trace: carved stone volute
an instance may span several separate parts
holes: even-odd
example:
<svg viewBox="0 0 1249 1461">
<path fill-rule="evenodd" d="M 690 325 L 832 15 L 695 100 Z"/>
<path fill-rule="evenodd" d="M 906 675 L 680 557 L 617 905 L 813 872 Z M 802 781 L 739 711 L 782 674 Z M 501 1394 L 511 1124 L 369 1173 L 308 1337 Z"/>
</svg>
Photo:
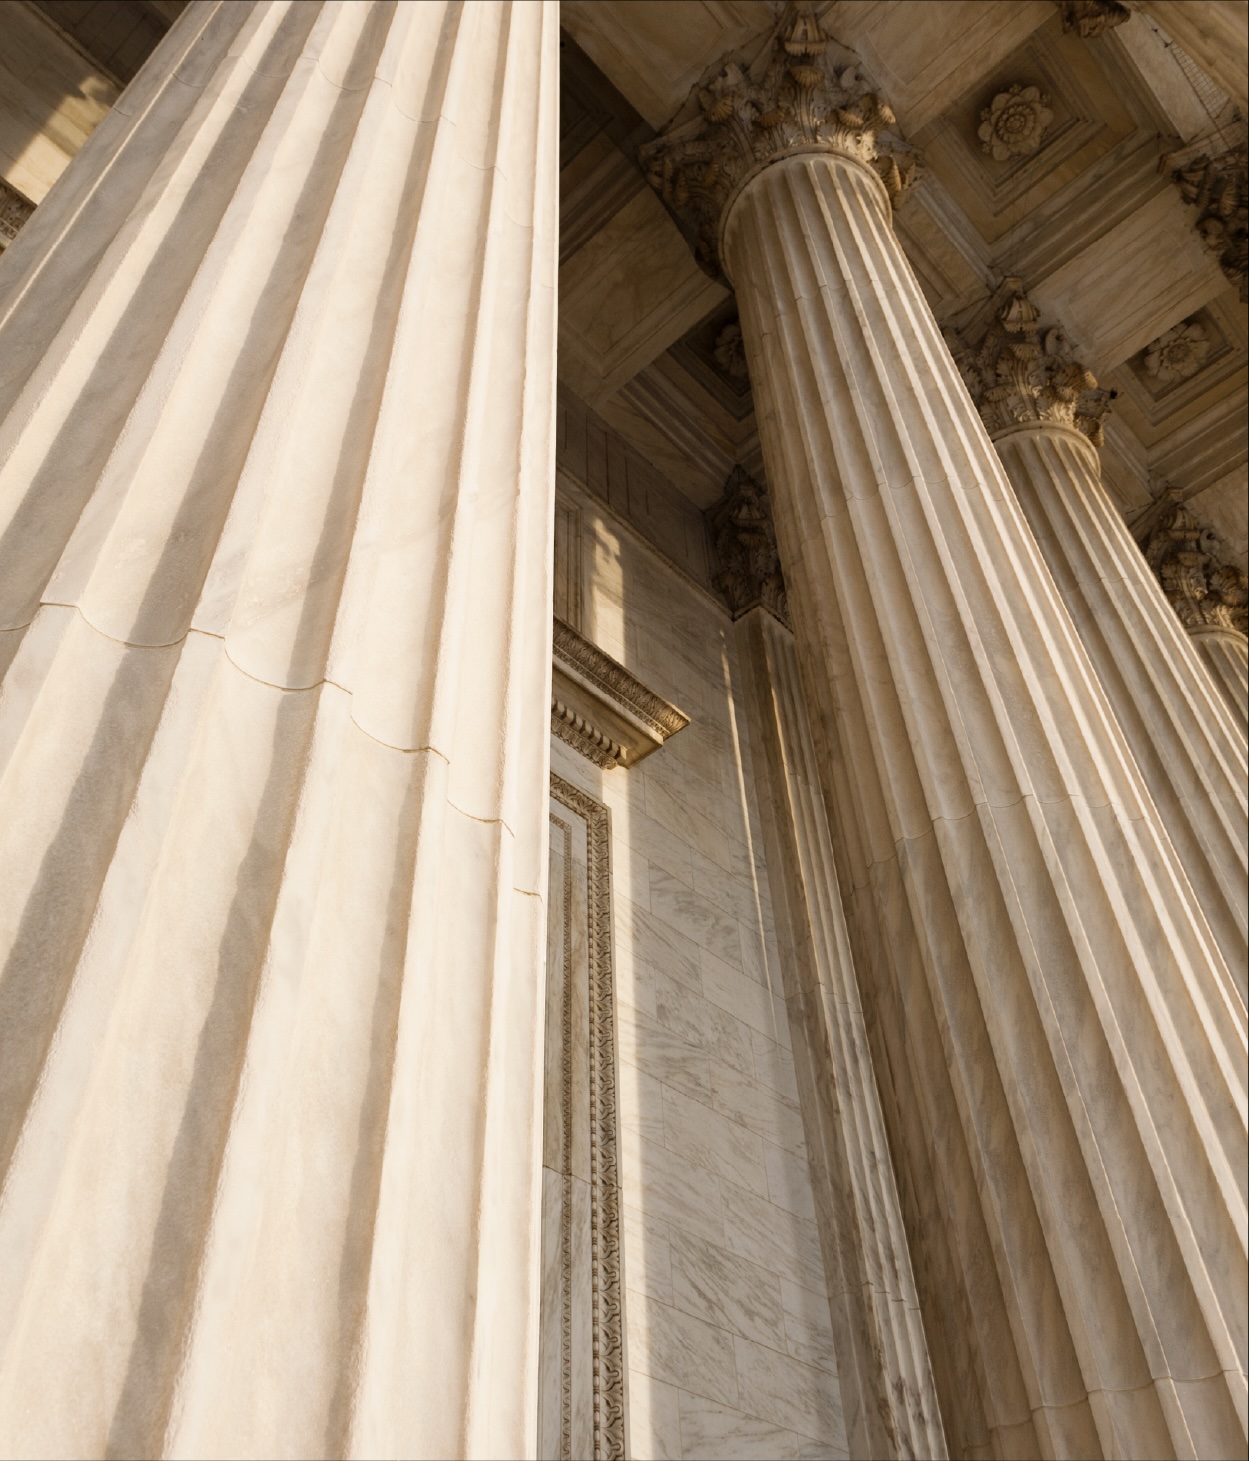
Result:
<svg viewBox="0 0 1249 1461">
<path fill-rule="evenodd" d="M 1237 288 L 1242 302 L 1249 296 L 1249 153 L 1243 141 L 1214 156 L 1201 154 L 1183 161 L 1171 173 L 1185 202 L 1197 208 L 1195 225 L 1206 247 L 1215 255 L 1224 274 Z"/>
<path fill-rule="evenodd" d="M 1115 392 L 1100 390 L 1095 376 L 1075 358 L 1069 342 L 1059 329 L 1043 327 L 1037 310 L 1028 299 L 1018 279 L 1006 279 L 999 291 L 988 328 L 978 341 L 952 329 L 944 332 L 963 379 L 991 436 L 1022 424 L 1049 423 L 1076 428 L 1096 446 L 1102 445 L 1104 422 Z"/>
<path fill-rule="evenodd" d="M 1131 12 L 1127 6 L 1115 0 L 1059 0 L 1059 7 L 1062 14 L 1063 31 L 1067 32 L 1074 31 L 1087 40 L 1095 38 L 1131 19 Z"/>
<path fill-rule="evenodd" d="M 781 569 L 767 491 L 740 467 L 735 467 L 727 482 L 724 497 L 705 514 L 719 568 L 713 579 L 716 588 L 723 594 L 735 618 L 760 605 L 783 623 L 789 624 L 787 597 Z"/>
<path fill-rule="evenodd" d="M 710 269 L 719 269 L 719 230 L 727 208 L 747 180 L 769 162 L 798 152 L 820 150 L 841 153 L 867 165 L 880 176 L 891 199 L 896 200 L 910 181 L 914 163 L 900 142 L 883 143 L 880 134 L 895 123 L 895 116 L 860 73 L 856 57 L 823 31 L 809 4 L 791 4 L 781 16 L 771 49 L 748 69 L 731 60 L 711 83 L 697 90 L 695 115 L 681 114 L 669 129 L 640 150 L 639 158 L 651 183 L 676 214 L 694 226 L 699 260 Z"/>
<path fill-rule="evenodd" d="M 1244 572 L 1222 560 L 1218 536 L 1198 521 L 1184 504 L 1173 500 L 1153 522 L 1141 546 L 1168 599 L 1189 631 L 1228 630 L 1244 634 L 1249 632 L 1249 583 Z"/>
</svg>

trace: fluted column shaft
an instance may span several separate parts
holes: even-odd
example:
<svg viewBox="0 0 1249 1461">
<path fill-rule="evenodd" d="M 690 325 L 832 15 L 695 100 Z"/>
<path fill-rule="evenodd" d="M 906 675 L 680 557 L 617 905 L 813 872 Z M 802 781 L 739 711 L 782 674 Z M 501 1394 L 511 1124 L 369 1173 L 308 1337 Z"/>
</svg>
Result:
<svg viewBox="0 0 1249 1461">
<path fill-rule="evenodd" d="M 0 862 L 0 1451 L 7 1455 L 522 1455 L 534 1448 L 540 1042 L 547 815 L 558 15 L 554 3 L 199 3 L 189 8 L 0 263 Z"/>
<path fill-rule="evenodd" d="M 872 170 L 838 153 L 811 151 L 781 158 L 743 182 L 722 223 L 722 253 L 737 292 L 786 579 L 823 731 L 859 964 L 902 1183 L 951 1453 L 1051 1456 L 1234 1454 L 1245 1442 L 1245 1009 L 998 461 L 891 229 L 887 195 Z"/>
<path fill-rule="evenodd" d="M 1238 728 L 1244 732 L 1249 724 L 1249 638 L 1235 630 L 1209 628 L 1190 631 L 1191 637 L 1224 696 Z"/>
<path fill-rule="evenodd" d="M 1245 729 L 1237 726 L 1193 643 L 1164 597 L 1156 579 L 1103 486 L 1095 447 L 1082 433 L 1062 425 L 1045 422 L 1018 426 L 995 435 L 994 441 L 1018 499 L 1226 961 L 1243 999 L 1249 995 L 1246 945 L 1249 892 L 1249 822 Z"/>
<path fill-rule="evenodd" d="M 751 738 L 760 746 L 769 794 L 760 800 L 782 945 L 795 1058 L 829 1286 L 842 1400 L 851 1454 L 857 1457 L 943 1457 L 947 1451 L 860 998 L 793 636 L 766 611 L 756 608 L 737 622 L 737 636 L 748 678 Z"/>
</svg>

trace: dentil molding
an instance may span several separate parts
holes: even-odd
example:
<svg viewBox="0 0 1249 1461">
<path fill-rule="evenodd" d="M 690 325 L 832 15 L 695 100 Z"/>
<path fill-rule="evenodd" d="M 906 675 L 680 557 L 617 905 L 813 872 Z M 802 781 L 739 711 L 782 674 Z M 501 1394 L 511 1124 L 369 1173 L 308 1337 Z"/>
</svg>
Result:
<svg viewBox="0 0 1249 1461">
<path fill-rule="evenodd" d="M 689 724 L 689 717 L 644 685 L 624 667 L 558 617 L 553 620 L 553 668 L 551 730 L 556 736 L 602 769 L 629 767 L 663 746 L 667 739 Z"/>
</svg>

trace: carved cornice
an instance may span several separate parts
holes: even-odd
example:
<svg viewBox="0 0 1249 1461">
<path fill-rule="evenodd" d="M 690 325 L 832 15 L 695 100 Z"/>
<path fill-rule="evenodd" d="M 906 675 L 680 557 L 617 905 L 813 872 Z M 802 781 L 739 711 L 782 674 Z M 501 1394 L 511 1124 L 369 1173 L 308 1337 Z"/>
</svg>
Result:
<svg viewBox="0 0 1249 1461">
<path fill-rule="evenodd" d="M 1189 632 L 1220 630 L 1249 633 L 1249 580 L 1244 572 L 1223 560 L 1217 535 L 1198 521 L 1185 504 L 1168 495 L 1157 514 L 1153 512 L 1140 544 L 1165 593 L 1166 597 Z"/>
<path fill-rule="evenodd" d="M 689 724 L 689 717 L 640 682 L 630 672 L 561 619 L 553 619 L 553 677 L 551 723 L 552 733 L 603 769 L 631 766 L 662 746 L 668 738 Z"/>
<path fill-rule="evenodd" d="M 1059 329 L 1042 327 L 1038 313 L 1025 294 L 1018 279 L 1007 279 L 999 289 L 989 326 L 978 343 L 951 329 L 943 332 L 964 380 L 990 435 L 1021 425 L 1046 423 L 1069 426 L 1083 433 L 1096 446 L 1102 445 L 1104 422 L 1115 392 L 1100 390 L 1095 376 L 1074 358 L 1072 347 Z"/>
<path fill-rule="evenodd" d="M 1127 6 L 1115 0 L 1058 0 L 1064 32 L 1076 31 L 1083 39 L 1094 38 L 1131 19 L 1131 12 Z"/>
<path fill-rule="evenodd" d="M 1249 298 L 1249 176 L 1246 145 L 1243 141 L 1214 156 L 1202 153 L 1180 163 L 1171 174 L 1185 202 L 1197 208 L 1195 225 L 1207 248 L 1216 256 L 1224 274 L 1237 288 L 1242 302 Z"/>
<path fill-rule="evenodd" d="M 771 49 L 747 70 L 730 61 L 713 81 L 696 92 L 697 114 L 685 120 L 682 113 L 667 131 L 638 151 L 649 180 L 676 214 L 694 225 L 699 260 L 712 269 L 719 268 L 719 231 L 726 209 L 748 179 L 768 163 L 797 152 L 819 150 L 841 153 L 867 165 L 880 176 L 892 201 L 897 199 L 911 180 L 914 156 L 895 138 L 887 142 L 879 134 L 895 124 L 895 116 L 859 72 L 857 58 L 825 33 L 810 4 L 789 4 L 779 22 Z"/>
<path fill-rule="evenodd" d="M 735 619 L 761 605 L 783 623 L 789 626 L 788 604 L 766 489 L 739 467 L 735 467 L 726 484 L 725 496 L 706 513 L 708 528 L 719 567 L 712 580 L 729 605 Z"/>
</svg>

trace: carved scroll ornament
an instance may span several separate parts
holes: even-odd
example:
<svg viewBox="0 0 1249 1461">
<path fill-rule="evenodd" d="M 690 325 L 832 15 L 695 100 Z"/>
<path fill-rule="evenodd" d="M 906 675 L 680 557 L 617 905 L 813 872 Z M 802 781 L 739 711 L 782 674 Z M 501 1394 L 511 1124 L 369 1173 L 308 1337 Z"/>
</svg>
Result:
<svg viewBox="0 0 1249 1461">
<path fill-rule="evenodd" d="M 1131 11 L 1117 0 L 1059 0 L 1064 32 L 1075 31 L 1081 38 L 1088 39 L 1098 37 L 1107 31 L 1124 23 L 1131 18 Z"/>
<path fill-rule="evenodd" d="M 1174 502 L 1157 518 L 1142 545 L 1145 556 L 1158 577 L 1166 597 L 1189 632 L 1217 629 L 1234 631 L 1243 634 L 1249 632 L 1249 583 L 1244 572 L 1222 560 L 1218 536 L 1198 521 L 1183 503 Z"/>
<path fill-rule="evenodd" d="M 1206 247 L 1215 255 L 1225 276 L 1236 285 L 1242 302 L 1249 298 L 1249 157 L 1244 142 L 1214 157 L 1201 155 L 1174 169 L 1172 176 L 1185 202 L 1197 208 L 1196 227 Z"/>
<path fill-rule="evenodd" d="M 697 112 L 691 119 L 678 121 L 638 153 L 649 180 L 677 215 L 688 219 L 697 231 L 697 255 L 707 268 L 719 268 L 718 231 L 728 205 L 751 175 L 776 158 L 809 149 L 839 152 L 870 166 L 880 176 L 892 200 L 899 198 L 911 179 L 915 161 L 898 139 L 883 140 L 880 134 L 895 124 L 894 112 L 871 89 L 852 54 L 824 32 L 809 3 L 789 5 L 778 26 L 771 52 L 748 71 L 731 61 L 710 84 L 697 91 Z"/>
<path fill-rule="evenodd" d="M 705 514 L 719 568 L 713 579 L 716 587 L 723 594 L 735 618 L 760 605 L 780 621 L 789 626 L 788 603 L 766 489 L 739 467 L 735 467 L 726 484 L 725 496 Z"/>
<path fill-rule="evenodd" d="M 1115 392 L 1100 390 L 1095 375 L 1074 358 L 1072 347 L 1059 329 L 1042 327 L 1038 312 L 1026 296 L 1018 279 L 1007 279 L 999 292 L 999 304 L 984 335 L 976 347 L 955 330 L 944 332 L 962 376 L 991 436 L 1014 426 L 1045 422 L 1072 427 L 1086 435 L 1095 446 L 1102 445 L 1105 421 Z"/>
</svg>

